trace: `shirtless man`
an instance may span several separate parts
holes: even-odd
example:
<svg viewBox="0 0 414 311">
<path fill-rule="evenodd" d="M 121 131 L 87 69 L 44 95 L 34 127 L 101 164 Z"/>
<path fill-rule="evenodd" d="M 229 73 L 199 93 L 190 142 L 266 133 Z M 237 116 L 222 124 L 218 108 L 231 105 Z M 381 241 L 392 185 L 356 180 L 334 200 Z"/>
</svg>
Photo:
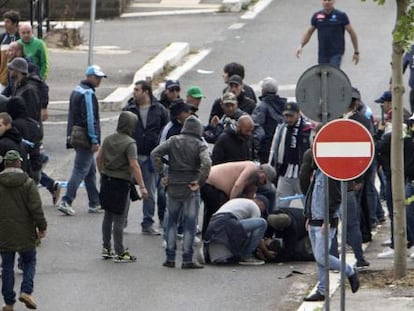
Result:
<svg viewBox="0 0 414 311">
<path fill-rule="evenodd" d="M 201 191 L 201 197 L 204 202 L 204 213 L 202 233 L 204 235 L 211 217 L 224 203 L 231 199 L 243 197 L 253 199 L 258 187 L 270 183 L 274 179 L 276 174 L 273 167 L 267 164 L 258 165 L 251 161 L 240 161 L 238 162 L 230 162 L 212 166 L 207 180 Z"/>
</svg>

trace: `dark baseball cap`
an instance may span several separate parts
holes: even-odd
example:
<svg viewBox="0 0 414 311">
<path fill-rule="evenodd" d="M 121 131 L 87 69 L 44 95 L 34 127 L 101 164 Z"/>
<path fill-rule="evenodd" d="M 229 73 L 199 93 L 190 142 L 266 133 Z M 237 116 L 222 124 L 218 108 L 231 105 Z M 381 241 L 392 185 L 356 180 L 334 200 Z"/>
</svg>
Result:
<svg viewBox="0 0 414 311">
<path fill-rule="evenodd" d="M 385 101 L 390 102 L 392 101 L 392 95 L 391 91 L 385 91 L 380 98 L 376 99 L 375 102 L 378 103 L 384 103 Z"/>
</svg>

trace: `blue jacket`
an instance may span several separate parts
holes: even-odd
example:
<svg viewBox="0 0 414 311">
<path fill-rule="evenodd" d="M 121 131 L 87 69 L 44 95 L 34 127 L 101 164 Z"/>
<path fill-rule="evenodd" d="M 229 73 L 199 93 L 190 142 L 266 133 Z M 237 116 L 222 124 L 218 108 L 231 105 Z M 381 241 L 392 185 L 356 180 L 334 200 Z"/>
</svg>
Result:
<svg viewBox="0 0 414 311">
<path fill-rule="evenodd" d="M 92 144 L 100 144 L 101 137 L 100 132 L 99 104 L 95 94 L 95 89 L 90 83 L 85 80 L 80 83 L 72 92 L 70 97 L 69 106 L 67 130 L 67 143 L 70 139 L 72 128 L 75 125 L 80 126 L 87 129 L 87 132 Z M 70 148 L 70 143 L 66 145 Z"/>
<path fill-rule="evenodd" d="M 132 112 L 137 115 L 138 119 L 135 131 L 134 137 L 137 143 L 138 155 L 150 156 L 151 152 L 159 143 L 159 138 L 162 130 L 165 125 L 169 122 L 168 110 L 153 97 L 148 113 L 147 122 L 145 129 L 139 112 L 139 107 L 136 103 L 135 99 L 131 98 L 128 102 L 127 106 L 123 108 L 124 111 L 128 111 Z"/>
</svg>

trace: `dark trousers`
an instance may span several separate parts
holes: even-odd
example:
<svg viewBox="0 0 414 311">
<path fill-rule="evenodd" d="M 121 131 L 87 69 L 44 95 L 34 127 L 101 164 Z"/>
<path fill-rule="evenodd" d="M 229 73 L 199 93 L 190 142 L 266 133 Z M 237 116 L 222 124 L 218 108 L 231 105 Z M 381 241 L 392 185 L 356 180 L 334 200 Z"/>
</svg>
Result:
<svg viewBox="0 0 414 311">
<path fill-rule="evenodd" d="M 213 186 L 206 183 L 201 189 L 201 197 L 204 203 L 204 213 L 202 231 L 202 237 L 204 238 L 205 233 L 208 225 L 212 216 L 223 204 L 229 200 L 228 196 L 221 190 L 217 189 Z"/>
</svg>

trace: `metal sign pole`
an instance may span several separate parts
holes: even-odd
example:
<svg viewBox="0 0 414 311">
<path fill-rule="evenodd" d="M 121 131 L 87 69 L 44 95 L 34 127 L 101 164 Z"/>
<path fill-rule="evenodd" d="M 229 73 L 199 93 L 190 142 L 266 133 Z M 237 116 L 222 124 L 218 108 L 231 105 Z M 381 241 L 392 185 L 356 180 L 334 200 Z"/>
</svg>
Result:
<svg viewBox="0 0 414 311">
<path fill-rule="evenodd" d="M 88 66 L 92 65 L 93 63 L 94 40 L 95 23 L 96 11 L 96 0 L 91 0 L 91 6 L 90 21 L 89 40 L 88 62 Z"/>
<path fill-rule="evenodd" d="M 341 185 L 341 192 L 342 198 L 341 202 L 342 206 L 342 219 L 341 242 L 341 270 L 340 288 L 341 286 L 340 295 L 340 310 L 345 311 L 345 280 L 346 274 L 345 276 L 346 258 L 346 248 L 347 226 L 347 190 L 348 192 L 347 185 L 348 183 L 342 180 Z"/>
<path fill-rule="evenodd" d="M 325 298 L 325 310 L 328 311 L 330 310 L 330 300 L 329 295 L 330 291 L 329 268 L 329 248 L 330 236 L 329 232 L 330 228 L 329 219 L 329 183 L 328 176 L 324 174 L 325 209 L 324 218 L 324 239 L 325 261 L 325 277 L 326 281 Z M 328 120 L 328 102 L 327 104 L 328 96 L 328 73 L 326 69 L 322 69 L 321 74 L 321 89 L 322 87 L 321 96 L 321 105 L 322 123 L 326 124 Z"/>
</svg>

